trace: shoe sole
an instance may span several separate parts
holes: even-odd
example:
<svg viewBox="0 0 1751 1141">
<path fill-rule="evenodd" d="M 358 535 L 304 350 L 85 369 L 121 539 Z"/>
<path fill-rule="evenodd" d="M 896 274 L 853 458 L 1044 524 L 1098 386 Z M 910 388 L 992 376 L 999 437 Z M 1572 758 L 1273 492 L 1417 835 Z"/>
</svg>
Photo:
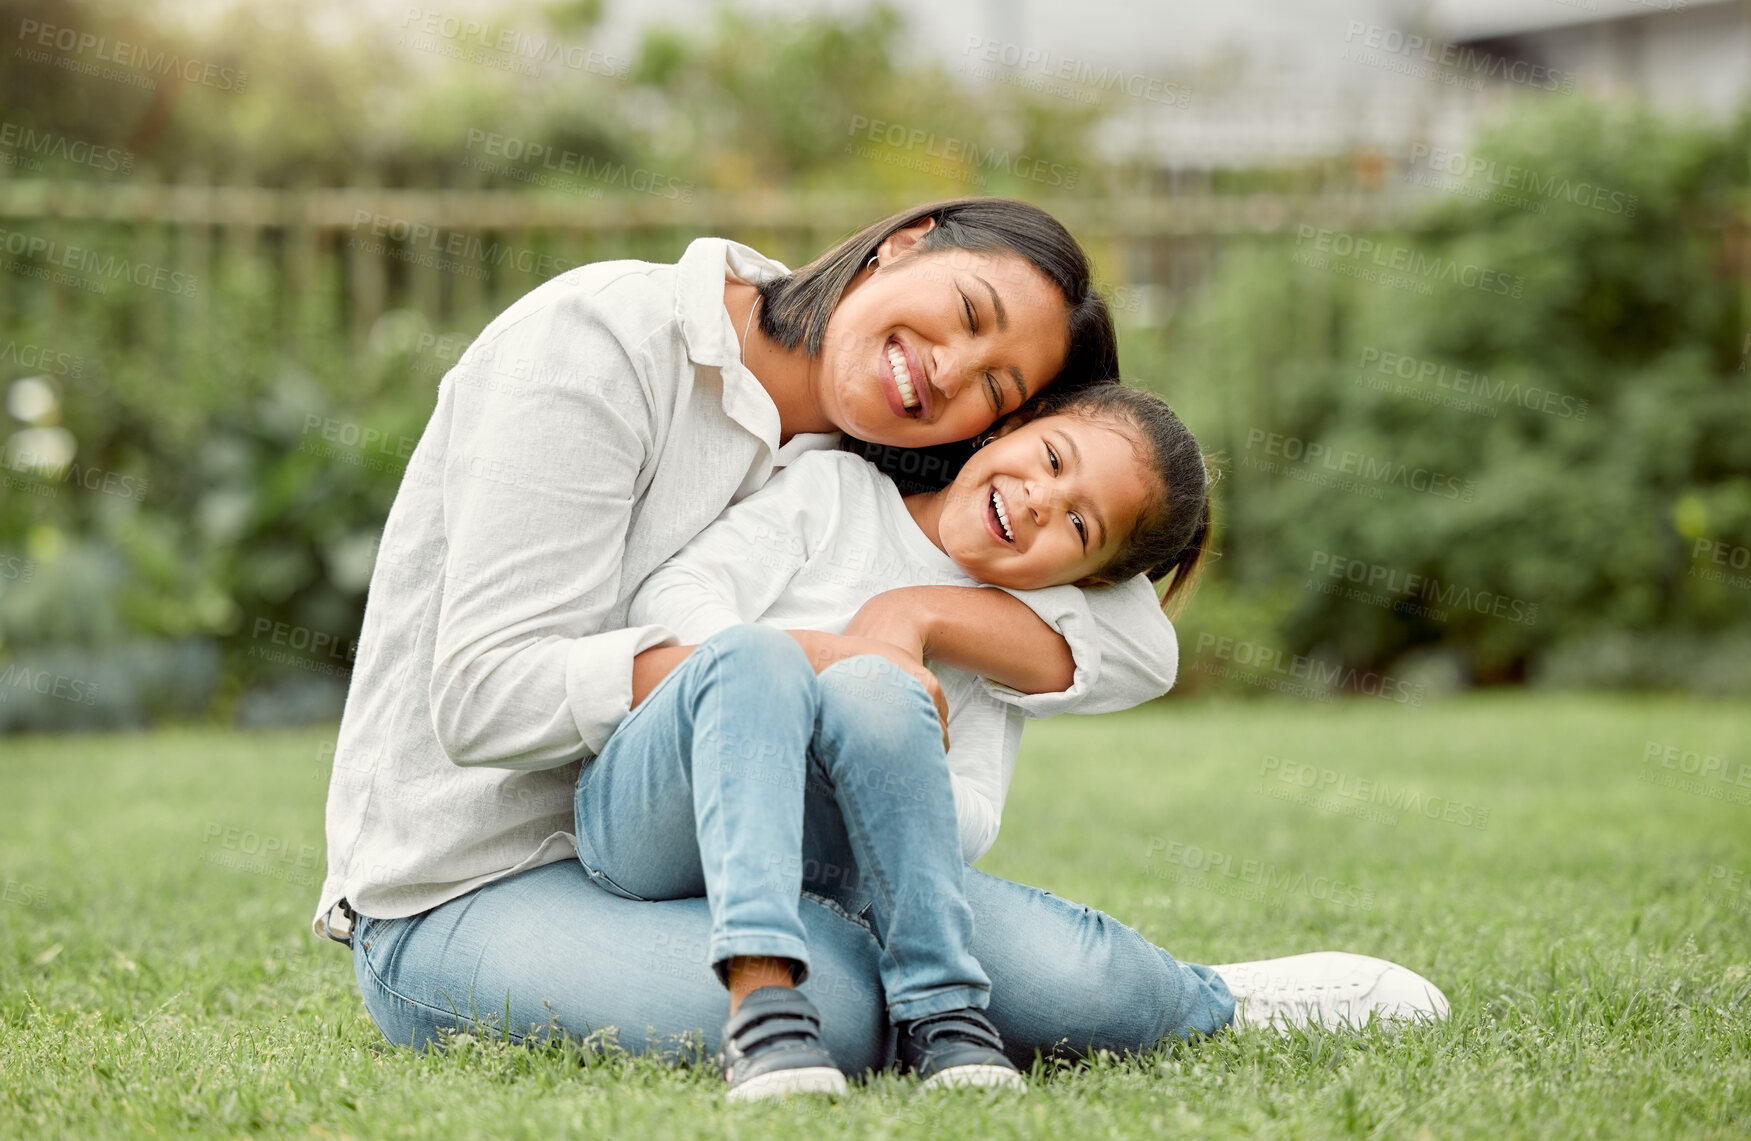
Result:
<svg viewBox="0 0 1751 1141">
<path fill-rule="evenodd" d="M 954 1066 L 939 1072 L 921 1082 L 921 1088 L 926 1090 L 952 1088 L 1002 1088 L 1020 1092 L 1026 1089 L 1026 1082 L 1015 1069 L 1005 1066 L 982 1064 Z"/>
<path fill-rule="evenodd" d="M 775 1099 L 799 1094 L 841 1096 L 848 1092 L 844 1073 L 833 1067 L 799 1067 L 772 1071 L 750 1078 L 729 1090 L 725 1098 L 733 1103 Z"/>
</svg>

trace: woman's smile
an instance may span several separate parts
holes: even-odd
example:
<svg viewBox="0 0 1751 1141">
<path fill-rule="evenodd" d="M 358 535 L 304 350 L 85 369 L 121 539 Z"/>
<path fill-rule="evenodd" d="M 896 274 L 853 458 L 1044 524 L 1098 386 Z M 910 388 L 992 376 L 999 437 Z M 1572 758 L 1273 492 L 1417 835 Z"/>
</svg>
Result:
<svg viewBox="0 0 1751 1141">
<path fill-rule="evenodd" d="M 1054 378 L 1064 363 L 1068 347 L 1068 304 L 1062 290 L 1039 269 L 1014 252 L 910 251 L 910 245 L 891 242 L 883 246 L 881 267 L 865 272 L 846 290 L 828 323 L 812 386 L 822 421 L 813 430 L 835 428 L 867 441 L 913 447 L 944 444 L 976 435 Z"/>
<path fill-rule="evenodd" d="M 883 347 L 884 367 L 877 369 L 885 383 L 884 391 L 895 414 L 916 419 L 929 420 L 932 406 L 931 391 L 928 379 L 917 356 L 897 334 L 888 338 Z"/>
</svg>

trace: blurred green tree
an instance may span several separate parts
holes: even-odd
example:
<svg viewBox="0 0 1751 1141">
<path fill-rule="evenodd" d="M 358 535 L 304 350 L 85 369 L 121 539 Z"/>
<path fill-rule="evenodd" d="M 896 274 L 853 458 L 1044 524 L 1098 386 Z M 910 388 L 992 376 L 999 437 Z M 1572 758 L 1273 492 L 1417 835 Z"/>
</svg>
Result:
<svg viewBox="0 0 1751 1141">
<path fill-rule="evenodd" d="M 1566 100 L 1526 104 L 1467 151 L 1488 168 L 1434 205 L 1430 229 L 1413 234 L 1322 235 L 1300 231 L 1288 242 L 1237 250 L 1168 347 L 1168 392 L 1199 408 L 1228 454 L 1226 555 L 1207 615 L 1274 639 L 1287 650 L 1375 670 L 1401 666 L 1421 648 L 1439 646 L 1476 683 L 1525 680 L 1739 689 L 1751 686 L 1751 579 L 1713 581 L 1702 543 L 1751 547 L 1751 394 L 1743 364 L 1749 115 L 1727 130 L 1670 123 L 1641 108 Z M 1406 486 L 1419 469 L 1451 478 L 1427 494 Z"/>
</svg>

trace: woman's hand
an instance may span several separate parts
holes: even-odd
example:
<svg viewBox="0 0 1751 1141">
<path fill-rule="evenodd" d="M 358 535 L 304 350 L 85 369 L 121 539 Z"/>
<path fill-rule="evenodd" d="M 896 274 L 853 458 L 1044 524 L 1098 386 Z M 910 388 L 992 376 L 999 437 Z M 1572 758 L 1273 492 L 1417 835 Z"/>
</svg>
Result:
<svg viewBox="0 0 1751 1141">
<path fill-rule="evenodd" d="M 653 647 L 637 653 L 633 658 L 631 708 L 637 708 L 645 698 L 671 671 L 682 663 L 696 647 L 691 645 Z"/>
<path fill-rule="evenodd" d="M 973 673 L 1026 694 L 1055 693 L 1070 689 L 1075 680 L 1075 661 L 1067 641 L 1024 603 L 1002 590 L 987 587 L 919 586 L 888 590 L 866 601 L 848 626 L 845 635 L 876 639 L 897 646 L 921 660 L 927 658 Z"/>
<path fill-rule="evenodd" d="M 938 679 L 923 663 L 922 656 L 896 644 L 875 638 L 850 635 L 836 635 L 817 631 L 793 630 L 789 634 L 802 646 L 817 674 L 839 661 L 859 655 L 873 654 L 887 659 L 920 682 L 933 702 L 941 725 L 945 753 L 949 748 L 947 704 Z"/>
</svg>

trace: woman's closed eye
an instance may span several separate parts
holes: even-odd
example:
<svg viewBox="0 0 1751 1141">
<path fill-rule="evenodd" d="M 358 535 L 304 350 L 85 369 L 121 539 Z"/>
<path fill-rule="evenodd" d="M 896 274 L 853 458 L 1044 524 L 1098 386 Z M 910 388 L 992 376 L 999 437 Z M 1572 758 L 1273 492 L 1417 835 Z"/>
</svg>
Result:
<svg viewBox="0 0 1751 1141">
<path fill-rule="evenodd" d="M 993 373 L 987 371 L 981 374 L 994 409 L 1001 413 L 1005 406 L 1002 388 Z M 969 332 L 974 336 L 978 336 L 979 326 L 977 311 L 964 291 L 958 294 L 962 302 Z"/>
</svg>

